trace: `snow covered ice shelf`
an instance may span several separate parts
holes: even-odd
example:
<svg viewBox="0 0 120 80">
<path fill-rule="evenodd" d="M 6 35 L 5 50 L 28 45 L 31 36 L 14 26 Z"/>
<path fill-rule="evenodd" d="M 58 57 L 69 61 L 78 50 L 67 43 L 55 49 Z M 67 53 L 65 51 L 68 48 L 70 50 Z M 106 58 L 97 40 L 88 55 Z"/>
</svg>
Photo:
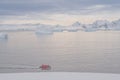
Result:
<svg viewBox="0 0 120 80">
<path fill-rule="evenodd" d="M 81 73 L 67 72 L 42 72 L 38 73 L 1 73 L 0 76 L 0 80 L 120 80 L 120 74 L 111 74 L 97 73 Z"/>
</svg>

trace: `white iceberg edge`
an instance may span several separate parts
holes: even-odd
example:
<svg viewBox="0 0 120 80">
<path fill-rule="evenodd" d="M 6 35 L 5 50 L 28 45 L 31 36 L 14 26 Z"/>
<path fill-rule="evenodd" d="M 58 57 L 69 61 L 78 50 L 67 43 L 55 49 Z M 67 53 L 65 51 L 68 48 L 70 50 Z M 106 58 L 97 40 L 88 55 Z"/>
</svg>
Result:
<svg viewBox="0 0 120 80">
<path fill-rule="evenodd" d="M 41 72 L 39 73 L 0 73 L 0 80 L 120 80 L 120 74 L 112 74 L 98 73 L 79 73 L 75 72 L 77 73 L 73 72 Z"/>
</svg>

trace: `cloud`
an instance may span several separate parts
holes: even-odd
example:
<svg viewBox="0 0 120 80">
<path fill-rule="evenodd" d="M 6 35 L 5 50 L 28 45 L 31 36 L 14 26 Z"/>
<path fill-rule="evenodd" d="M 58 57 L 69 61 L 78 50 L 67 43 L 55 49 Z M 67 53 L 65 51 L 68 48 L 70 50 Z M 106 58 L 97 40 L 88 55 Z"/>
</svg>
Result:
<svg viewBox="0 0 120 80">
<path fill-rule="evenodd" d="M 87 18 L 83 16 L 86 16 L 92 18 L 97 16 L 108 17 L 112 16 L 113 17 L 118 16 L 120 13 L 120 0 L 0 0 L 0 20 L 12 20 L 10 19 L 18 20 L 40 20 L 61 21 L 65 21 L 61 18 L 65 18 L 65 20 L 70 19 L 77 20 L 82 20 L 79 18 Z M 60 16 L 60 17 L 58 16 L 59 14 Z M 57 16 L 59 17 L 54 17 Z M 55 19 L 58 18 L 60 19 Z"/>
<path fill-rule="evenodd" d="M 92 11 L 93 9 L 100 10 L 98 9 L 104 10 L 110 8 L 107 6 L 111 6 L 111 10 L 114 9 L 114 10 L 116 9 L 118 10 L 115 6 L 120 4 L 118 4 L 120 1 L 116 0 L 103 0 L 105 1 L 99 0 L 0 0 L 0 15 L 16 15 L 25 14 L 34 13 L 32 12 L 37 13 L 83 13 L 89 10 L 90 13 L 90 9 Z"/>
</svg>

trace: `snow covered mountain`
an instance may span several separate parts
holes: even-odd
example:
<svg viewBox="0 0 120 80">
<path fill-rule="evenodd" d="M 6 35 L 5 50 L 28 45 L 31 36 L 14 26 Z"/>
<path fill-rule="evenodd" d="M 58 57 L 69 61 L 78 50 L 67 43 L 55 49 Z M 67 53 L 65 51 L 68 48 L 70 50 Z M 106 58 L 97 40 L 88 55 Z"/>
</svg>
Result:
<svg viewBox="0 0 120 80">
<path fill-rule="evenodd" d="M 71 26 L 75 28 L 76 27 L 80 27 L 76 29 L 81 30 L 88 32 L 102 30 L 107 31 L 105 30 L 109 31 L 107 30 L 120 30 L 120 19 L 115 21 L 110 22 L 106 20 L 98 20 L 94 22 L 91 24 L 81 24 L 78 22 L 75 23 Z"/>
<path fill-rule="evenodd" d="M 120 30 L 120 18 L 119 20 L 113 21 L 111 23 L 113 31 L 114 30 Z"/>
<path fill-rule="evenodd" d="M 66 27 L 66 31 L 73 32 L 79 31 L 80 30 L 84 30 L 84 27 L 82 23 L 81 25 L 81 23 L 77 21 L 78 22 L 73 23 L 73 24 Z"/>
<path fill-rule="evenodd" d="M 65 27 L 58 24 L 58 25 L 53 26 L 52 29 L 53 32 L 63 32 Z"/>
<path fill-rule="evenodd" d="M 96 21 L 92 24 L 93 28 L 97 28 L 99 30 L 111 30 L 112 25 L 111 24 L 109 21 L 105 20 L 98 20 Z"/>
<path fill-rule="evenodd" d="M 73 23 L 72 26 L 76 27 L 80 27 L 81 25 L 81 23 L 77 21 L 78 22 Z"/>
<path fill-rule="evenodd" d="M 83 31 L 89 32 L 94 31 L 102 30 L 106 31 L 111 30 L 115 31 L 118 30 L 116 31 L 120 30 L 120 19 L 118 20 L 112 21 L 112 22 L 105 20 L 98 20 L 94 22 L 91 24 L 82 24 L 79 22 L 78 21 L 74 23 L 73 24 L 68 26 L 57 25 L 53 25 L 39 24 L 41 23 L 35 24 L 11 24 L 13 25 L 9 24 L 0 24 L 0 31 L 34 31 L 39 30 L 39 31 L 44 29 L 44 33 L 45 31 L 56 32 L 61 32 L 66 31 L 70 32 Z"/>
</svg>

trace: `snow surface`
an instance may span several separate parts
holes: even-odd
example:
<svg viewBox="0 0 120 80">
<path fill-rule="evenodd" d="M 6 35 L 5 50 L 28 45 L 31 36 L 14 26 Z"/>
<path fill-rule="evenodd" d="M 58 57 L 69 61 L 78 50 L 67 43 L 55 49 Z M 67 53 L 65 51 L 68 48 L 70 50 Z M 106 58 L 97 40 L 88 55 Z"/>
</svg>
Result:
<svg viewBox="0 0 120 80">
<path fill-rule="evenodd" d="M 41 72 L 39 73 L 0 73 L 0 80 L 120 80 L 120 74 L 111 74 L 97 73 L 82 73 L 68 72 Z"/>
</svg>

